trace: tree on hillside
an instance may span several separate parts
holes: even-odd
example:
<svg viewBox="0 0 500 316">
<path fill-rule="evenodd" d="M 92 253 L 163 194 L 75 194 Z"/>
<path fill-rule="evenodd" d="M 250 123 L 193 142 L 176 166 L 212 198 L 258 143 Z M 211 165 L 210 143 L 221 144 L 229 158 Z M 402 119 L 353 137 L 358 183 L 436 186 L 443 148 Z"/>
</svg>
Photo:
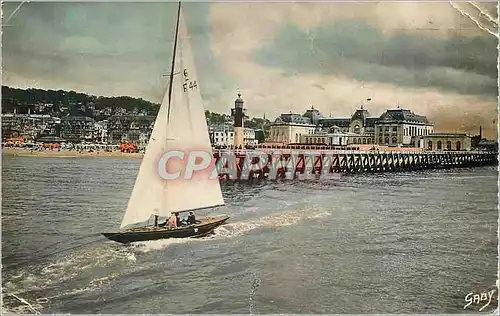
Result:
<svg viewBox="0 0 500 316">
<path fill-rule="evenodd" d="M 53 104 L 56 111 L 62 106 L 68 107 L 68 114 L 74 113 L 81 111 L 83 115 L 94 115 L 87 108 L 89 104 L 93 104 L 97 110 L 109 107 L 114 108 L 121 107 L 131 112 L 135 107 L 139 111 L 145 110 L 150 115 L 156 115 L 159 109 L 158 105 L 145 100 L 125 96 L 115 97 L 98 97 L 72 91 L 32 89 L 20 89 L 2 86 L 2 109 L 3 113 L 11 113 L 16 109 L 18 113 L 28 113 L 28 109 L 34 112 L 36 104 Z"/>
</svg>

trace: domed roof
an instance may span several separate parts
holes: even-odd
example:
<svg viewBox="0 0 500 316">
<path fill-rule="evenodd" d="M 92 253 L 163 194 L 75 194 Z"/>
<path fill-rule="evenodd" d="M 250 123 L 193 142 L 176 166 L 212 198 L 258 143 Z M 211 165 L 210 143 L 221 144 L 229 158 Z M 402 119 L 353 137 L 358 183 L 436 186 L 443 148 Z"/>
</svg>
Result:
<svg viewBox="0 0 500 316">
<path fill-rule="evenodd" d="M 317 124 L 318 120 L 323 117 L 322 113 L 318 110 L 311 106 L 311 109 L 308 109 L 303 115 L 303 117 L 309 118 L 312 123 L 313 121 L 313 124 Z"/>
<path fill-rule="evenodd" d="M 244 102 L 242 98 L 241 97 L 241 93 L 238 93 L 238 97 L 235 101 L 235 103 L 243 103 Z"/>
<path fill-rule="evenodd" d="M 365 109 L 361 108 L 357 110 L 356 110 L 354 114 L 352 115 L 351 120 L 360 120 L 364 122 L 366 118 L 370 117 L 370 113 Z"/>
<path fill-rule="evenodd" d="M 405 122 L 410 122 L 429 123 L 428 119 L 424 116 L 416 114 L 411 111 L 407 109 L 404 109 L 398 108 L 396 109 L 390 109 L 385 112 L 380 116 L 379 121 L 383 121 L 388 122 L 392 121 Z"/>
<path fill-rule="evenodd" d="M 309 124 L 311 123 L 309 118 L 301 116 L 300 114 L 284 113 L 286 114 L 283 114 L 275 120 L 275 123 L 292 123 L 305 124 Z"/>
</svg>

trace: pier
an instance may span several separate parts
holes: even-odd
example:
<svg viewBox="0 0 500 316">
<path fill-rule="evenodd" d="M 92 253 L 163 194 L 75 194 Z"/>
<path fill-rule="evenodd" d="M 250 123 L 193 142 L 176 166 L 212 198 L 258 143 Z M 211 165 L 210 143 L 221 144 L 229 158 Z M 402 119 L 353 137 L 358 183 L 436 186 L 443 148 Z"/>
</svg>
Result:
<svg viewBox="0 0 500 316">
<path fill-rule="evenodd" d="M 321 175 L 338 174 L 393 172 L 436 169 L 466 168 L 498 164 L 498 156 L 497 152 L 473 151 L 423 151 L 419 152 L 387 151 L 383 152 L 373 151 L 325 150 L 306 150 L 282 149 L 278 150 L 261 149 L 257 150 L 224 150 L 214 151 L 214 157 L 218 167 L 220 180 L 251 179 L 294 179 L 307 175 L 312 177 Z"/>
</svg>

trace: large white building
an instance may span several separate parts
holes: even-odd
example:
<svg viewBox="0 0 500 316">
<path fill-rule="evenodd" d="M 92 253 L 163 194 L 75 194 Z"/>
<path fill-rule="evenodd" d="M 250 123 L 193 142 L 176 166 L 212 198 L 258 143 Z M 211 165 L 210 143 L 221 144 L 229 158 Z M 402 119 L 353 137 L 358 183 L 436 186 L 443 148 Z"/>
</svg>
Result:
<svg viewBox="0 0 500 316">
<path fill-rule="evenodd" d="M 362 105 L 350 118 L 328 117 L 323 117 L 319 111 L 313 107 L 305 112 L 302 116 L 298 114 L 281 114 L 270 127 L 270 131 L 267 142 L 278 143 L 285 145 L 297 143 L 308 144 L 342 145 L 363 144 L 375 144 L 389 146 L 415 146 L 415 140 L 420 136 L 427 135 L 433 132 L 433 124 L 424 116 L 416 114 L 409 110 L 399 108 L 386 110 L 380 117 L 373 117 Z"/>
<path fill-rule="evenodd" d="M 432 134 L 434 130 L 433 124 L 428 121 L 426 117 L 416 114 L 410 110 L 397 108 L 388 110 L 381 115 L 375 126 L 375 132 L 377 144 L 393 146 L 404 145 L 416 145 L 415 139 L 421 136 Z"/>
<path fill-rule="evenodd" d="M 318 131 L 313 134 L 302 134 L 300 140 L 300 144 L 318 144 L 332 146 L 341 146 L 348 145 L 349 139 L 349 133 L 341 132 L 337 130 L 331 130 L 327 131 Z"/>
<path fill-rule="evenodd" d="M 217 125 L 209 127 L 209 135 L 213 146 L 218 147 L 232 147 L 234 143 L 234 128 L 230 125 Z M 244 128 L 244 146 L 254 146 L 258 143 L 255 137 L 255 130 L 251 128 Z"/>
<path fill-rule="evenodd" d="M 471 137 L 464 133 L 428 133 L 428 134 L 417 137 L 417 141 L 415 142 L 415 146 L 421 148 L 425 150 L 434 151 L 470 151 L 472 146 L 471 141 Z"/>
<path fill-rule="evenodd" d="M 312 124 L 310 118 L 296 114 L 288 113 L 290 114 L 283 114 L 275 120 L 275 122 L 270 126 L 269 135 L 267 142 L 272 142 L 284 144 L 284 145 L 292 143 L 300 143 L 300 139 L 301 135 L 309 134 L 310 135 L 314 134 L 317 125 Z"/>
<path fill-rule="evenodd" d="M 256 139 L 255 130 L 252 128 L 244 128 L 244 142 L 245 146 L 252 146 L 250 147 L 256 146 L 258 142 Z"/>
<path fill-rule="evenodd" d="M 94 126 L 93 133 L 94 133 L 93 137 L 95 142 L 102 143 L 106 143 L 108 138 L 108 128 L 107 130 L 108 120 L 104 120 L 100 122 L 94 122 Z"/>
<path fill-rule="evenodd" d="M 228 146 L 234 143 L 234 131 L 232 126 L 226 125 L 219 125 L 215 126 L 210 126 L 209 129 L 210 140 L 211 140 L 213 146 L 219 147 Z"/>
</svg>

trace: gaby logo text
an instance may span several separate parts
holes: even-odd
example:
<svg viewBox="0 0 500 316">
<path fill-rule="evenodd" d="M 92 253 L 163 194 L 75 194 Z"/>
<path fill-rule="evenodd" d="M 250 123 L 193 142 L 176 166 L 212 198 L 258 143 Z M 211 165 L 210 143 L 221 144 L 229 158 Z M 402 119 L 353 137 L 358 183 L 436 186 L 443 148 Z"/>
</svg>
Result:
<svg viewBox="0 0 500 316">
<path fill-rule="evenodd" d="M 465 310 L 468 307 L 473 304 L 478 305 L 484 305 L 478 310 L 481 311 L 485 309 L 485 308 L 489 306 L 495 293 L 496 289 L 490 290 L 492 291 L 481 293 L 477 293 L 471 292 L 466 295 L 465 300 L 467 302 L 464 307 Z"/>
</svg>

